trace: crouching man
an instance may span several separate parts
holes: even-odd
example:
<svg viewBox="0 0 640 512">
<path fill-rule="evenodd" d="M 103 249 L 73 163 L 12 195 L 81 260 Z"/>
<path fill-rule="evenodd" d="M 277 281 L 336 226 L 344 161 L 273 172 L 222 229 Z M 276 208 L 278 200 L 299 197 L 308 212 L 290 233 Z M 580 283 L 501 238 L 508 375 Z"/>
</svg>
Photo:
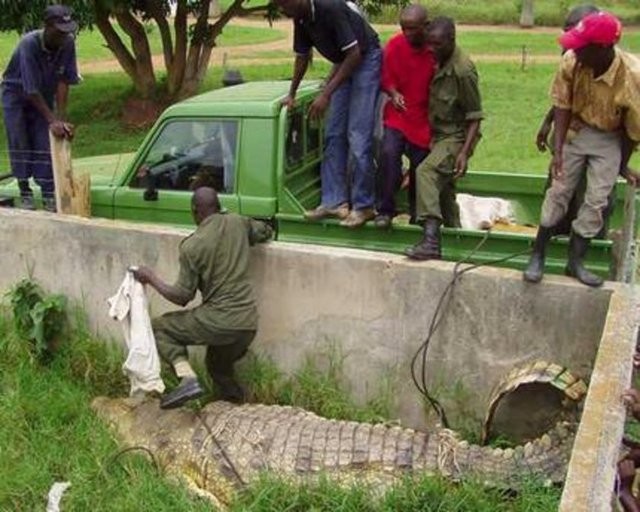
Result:
<svg viewBox="0 0 640 512">
<path fill-rule="evenodd" d="M 482 114 L 477 72 L 475 66 L 456 44 L 455 27 L 453 20 L 445 17 L 438 17 L 431 22 L 428 29 L 427 40 L 438 62 L 438 68 L 431 84 L 429 100 L 429 118 L 433 137 L 430 153 L 417 168 L 416 176 L 417 196 L 416 206 L 418 222 L 422 224 L 424 230 L 423 239 L 415 245 L 405 250 L 405 254 L 413 260 L 441 259 L 440 227 L 444 218 L 458 218 L 455 196 L 455 180 L 464 176 L 478 136 Z"/>
<path fill-rule="evenodd" d="M 603 227 L 603 212 L 619 174 L 629 175 L 628 162 L 632 151 L 640 139 L 640 61 L 632 55 L 622 51 L 615 46 L 621 35 L 622 28 L 618 19 L 606 12 L 598 12 L 585 17 L 572 29 L 563 34 L 558 42 L 567 50 L 552 85 L 551 94 L 554 105 L 555 130 L 552 166 L 553 183 L 546 193 L 542 207 L 540 224 L 530 262 L 524 273 L 524 279 L 529 282 L 539 282 L 543 275 L 546 245 L 554 233 L 554 229 L 565 215 L 570 201 L 582 176 L 586 173 L 587 182 L 584 200 L 572 225 L 566 274 L 589 286 L 599 287 L 604 281 L 585 269 L 583 262 L 591 240 Z"/>
<path fill-rule="evenodd" d="M 160 407 L 166 409 L 178 407 L 202 395 L 203 390 L 188 360 L 188 345 L 206 345 L 206 368 L 219 389 L 222 400 L 240 402 L 244 401 L 244 392 L 234 378 L 234 363 L 245 354 L 256 333 L 258 316 L 249 274 L 249 246 L 267 240 L 272 234 L 271 228 L 263 223 L 222 211 L 216 191 L 212 188 L 200 187 L 194 193 L 192 199 L 192 213 L 197 226 L 197 230 L 180 243 L 180 268 L 177 283 L 168 285 L 145 266 L 133 271 L 137 280 L 154 288 L 168 301 L 183 307 L 194 298 L 197 290 L 201 293 L 202 303 L 195 308 L 167 313 L 151 322 L 161 358 L 171 364 L 181 381 L 178 387 L 162 397 Z"/>
</svg>

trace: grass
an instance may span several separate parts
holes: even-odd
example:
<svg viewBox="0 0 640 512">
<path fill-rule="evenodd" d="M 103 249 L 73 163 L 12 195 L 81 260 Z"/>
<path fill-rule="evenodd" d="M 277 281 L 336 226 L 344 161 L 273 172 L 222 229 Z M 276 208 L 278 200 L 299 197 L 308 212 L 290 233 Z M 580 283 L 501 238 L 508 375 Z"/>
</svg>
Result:
<svg viewBox="0 0 640 512">
<path fill-rule="evenodd" d="M 515 24 L 519 23 L 521 0 L 493 0 L 489 2 L 482 0 L 463 0 L 459 1 L 447 0 L 422 0 L 421 3 L 426 6 L 431 16 L 446 15 L 452 17 L 459 23 L 476 24 Z M 561 25 L 569 9 L 580 2 L 567 0 L 536 0 L 534 12 L 536 25 L 557 26 Z M 609 10 L 616 14 L 626 23 L 640 23 L 640 6 L 637 0 L 603 0 L 596 3 L 600 8 Z M 373 20 L 379 22 L 393 23 L 397 21 L 397 7 L 386 7 L 380 15 Z"/>
<path fill-rule="evenodd" d="M 277 40 L 286 37 L 283 32 L 271 27 L 265 22 L 264 27 L 249 27 L 230 24 L 225 27 L 222 34 L 216 42 L 218 47 L 260 44 Z M 77 41 L 77 57 L 80 64 L 100 60 L 111 60 L 116 59 L 107 47 L 102 35 L 97 29 L 91 30 L 80 31 Z M 0 66 L 4 68 L 10 57 L 20 37 L 16 32 L 8 33 L 0 33 Z M 162 54 L 162 49 L 159 31 L 153 24 L 149 23 L 146 27 L 150 46 L 153 54 Z M 129 38 L 118 25 L 115 25 L 116 30 L 120 35 L 124 43 L 130 45 Z"/>
<path fill-rule="evenodd" d="M 99 395 L 125 395 L 127 384 L 120 370 L 122 355 L 118 349 L 97 340 L 83 328 L 75 328 L 49 365 L 43 365 L 31 356 L 28 344 L 17 335 L 13 324 L 2 310 L 0 319 L 0 441 L 3 463 L 0 467 L 0 511 L 44 510 L 48 490 L 54 481 L 71 481 L 71 487 L 63 497 L 62 508 L 65 512 L 129 510 L 151 510 L 155 512 L 210 511 L 210 504 L 188 494 L 183 487 L 168 480 L 145 458 L 133 452 L 122 453 L 105 425 L 94 416 L 89 407 L 92 397 Z M 510 497 L 476 483 L 454 485 L 444 479 L 418 475 L 415 479 L 407 478 L 383 497 L 362 483 L 353 488 L 342 488 L 325 480 L 298 486 L 272 475 L 265 475 L 261 480 L 245 489 L 231 507 L 234 512 L 326 511 L 335 512 L 417 510 L 439 512 L 487 511 L 532 512 L 552 510 L 557 507 L 560 493 L 559 489 L 546 489 L 534 482 L 528 482 L 518 496 Z M 325 373 L 310 363 L 292 377 L 285 379 L 266 360 L 254 359 L 245 366 L 245 375 L 254 379 L 247 382 L 255 397 L 277 397 L 280 390 L 286 389 L 292 404 L 302 406 L 315 405 L 317 411 L 351 419 L 367 418 L 348 401 L 339 385 L 340 364 L 335 352 L 328 352 L 329 367 Z M 377 405 L 371 411 L 381 412 Z M 279 388 L 275 382 L 285 383 Z"/>
<path fill-rule="evenodd" d="M 529 55 L 560 55 L 560 50 L 557 41 L 557 37 L 561 32 L 559 28 L 557 34 L 536 32 L 518 29 L 511 30 L 491 31 L 459 30 L 457 36 L 457 43 L 470 55 L 521 55 L 524 46 Z M 633 28 L 624 32 L 619 46 L 624 49 L 636 53 L 640 52 L 640 30 Z M 397 30 L 384 29 L 379 31 L 380 39 L 386 42 Z"/>
</svg>

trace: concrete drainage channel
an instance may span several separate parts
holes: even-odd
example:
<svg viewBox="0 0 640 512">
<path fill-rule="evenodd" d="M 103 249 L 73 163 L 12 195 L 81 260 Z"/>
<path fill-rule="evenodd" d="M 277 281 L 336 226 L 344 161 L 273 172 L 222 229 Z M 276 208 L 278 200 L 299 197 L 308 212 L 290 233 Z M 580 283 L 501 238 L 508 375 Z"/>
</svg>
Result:
<svg viewBox="0 0 640 512">
<path fill-rule="evenodd" d="M 495 268 L 481 268 L 465 274 L 458 283 L 445 316 L 430 343 L 425 370 L 430 385 L 455 384 L 474 393 L 464 412 L 480 420 L 486 411 L 493 387 L 515 367 L 543 359 L 565 367 L 589 384 L 559 510 L 568 511 L 611 511 L 617 457 L 626 416 L 619 397 L 629 385 L 638 326 L 638 294 L 634 286 L 608 282 L 602 289 L 589 289 L 563 277 L 547 276 L 541 285 L 523 284 L 519 272 Z M 259 333 L 254 349 L 270 356 L 284 372 L 298 369 L 309 355 L 325 353 L 330 346 L 340 346 L 346 382 L 357 400 L 364 401 L 378 393 L 380 382 L 391 379 L 397 399 L 395 414 L 405 426 L 429 430 L 423 399 L 410 379 L 410 363 L 425 334 L 442 292 L 452 277 L 453 264 L 448 262 L 412 263 L 399 256 L 355 250 L 276 243 L 253 249 L 253 268 L 261 315 Z M 119 339 L 119 326 L 108 318 L 105 299 L 115 291 L 128 265 L 145 263 L 170 280 L 178 271 L 177 245 L 189 230 L 96 220 L 74 219 L 40 213 L 1 209 L 0 213 L 1 287 L 5 289 L 29 273 L 48 290 L 63 293 L 79 302 L 100 334 Z M 151 296 L 153 315 L 172 308 L 156 295 Z"/>
</svg>

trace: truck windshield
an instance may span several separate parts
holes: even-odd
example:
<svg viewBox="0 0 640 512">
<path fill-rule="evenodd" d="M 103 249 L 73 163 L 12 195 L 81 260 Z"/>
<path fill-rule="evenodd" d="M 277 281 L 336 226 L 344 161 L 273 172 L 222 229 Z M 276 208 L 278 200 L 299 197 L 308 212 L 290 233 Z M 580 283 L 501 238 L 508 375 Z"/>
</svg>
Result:
<svg viewBox="0 0 640 512">
<path fill-rule="evenodd" d="M 236 159 L 238 122 L 225 120 L 190 120 L 188 121 L 171 121 L 165 125 L 149 150 L 141 167 L 147 173 L 153 176 L 157 189 L 192 190 L 197 185 L 211 186 L 221 193 L 233 193 L 235 189 Z M 140 174 L 132 179 L 131 185 L 135 187 L 144 186 Z"/>
</svg>

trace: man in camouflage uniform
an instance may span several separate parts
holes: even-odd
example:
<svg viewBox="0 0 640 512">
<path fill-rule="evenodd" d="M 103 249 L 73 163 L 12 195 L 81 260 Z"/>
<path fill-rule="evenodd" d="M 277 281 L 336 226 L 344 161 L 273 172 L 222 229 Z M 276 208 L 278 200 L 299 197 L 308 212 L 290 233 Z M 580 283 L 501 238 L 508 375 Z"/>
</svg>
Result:
<svg viewBox="0 0 640 512">
<path fill-rule="evenodd" d="M 452 19 L 440 16 L 431 22 L 428 32 L 428 41 L 438 61 L 438 69 L 432 81 L 429 105 L 429 118 L 432 130 L 433 141 L 430 153 L 417 169 L 417 218 L 424 228 L 423 239 L 404 253 L 413 260 L 441 259 L 440 228 L 444 218 L 456 218 L 455 181 L 466 173 L 468 162 L 478 138 L 482 114 L 477 72 L 474 65 L 456 45 L 455 25 Z"/>
<path fill-rule="evenodd" d="M 213 188 L 202 187 L 193 192 L 192 211 L 198 229 L 180 243 L 180 267 L 178 279 L 174 285 L 169 285 L 156 276 L 150 269 L 143 267 L 133 271 L 136 279 L 155 288 L 164 298 L 177 305 L 184 306 L 194 298 L 197 290 L 201 293 L 203 303 L 195 308 L 167 313 L 153 320 L 152 324 L 160 357 L 172 365 L 182 383 L 174 390 L 162 397 L 161 408 L 174 408 L 202 395 L 203 391 L 188 360 L 187 345 L 207 345 L 206 366 L 224 401 L 242 402 L 244 398 L 243 390 L 234 379 L 234 363 L 245 354 L 256 333 L 258 316 L 249 274 L 249 246 L 267 240 L 271 235 L 270 226 L 235 214 L 222 212 L 217 194 Z"/>
</svg>

